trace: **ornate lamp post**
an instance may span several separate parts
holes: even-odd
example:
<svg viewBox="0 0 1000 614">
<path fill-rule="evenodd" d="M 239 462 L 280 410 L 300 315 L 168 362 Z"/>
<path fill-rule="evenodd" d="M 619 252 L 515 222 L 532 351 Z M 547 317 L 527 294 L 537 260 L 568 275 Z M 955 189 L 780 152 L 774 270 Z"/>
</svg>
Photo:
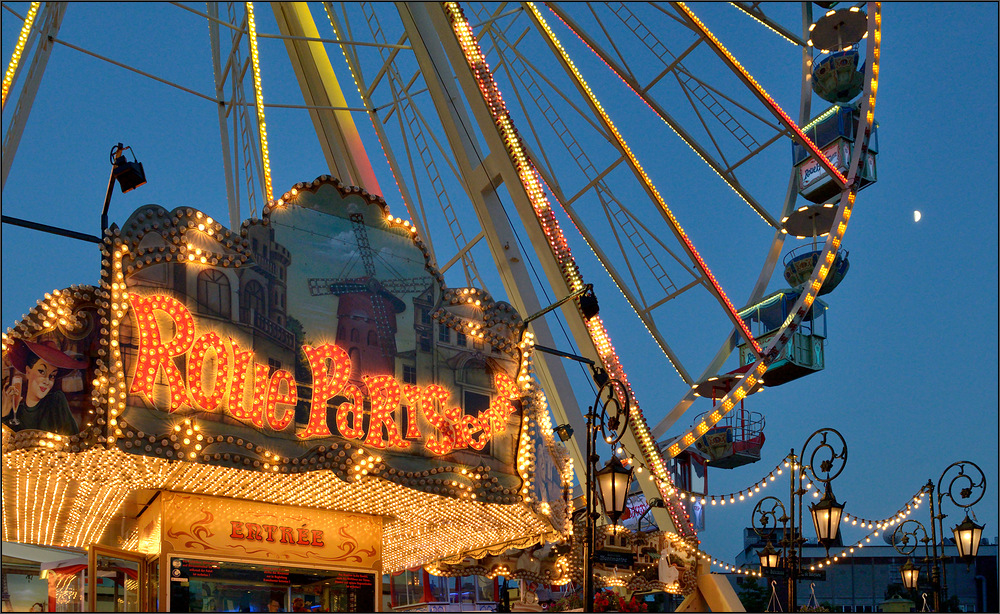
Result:
<svg viewBox="0 0 1000 614">
<path fill-rule="evenodd" d="M 925 550 L 924 562 L 931 562 L 929 550 L 930 539 L 924 526 L 918 521 L 911 519 L 905 521 L 897 526 L 893 533 L 891 542 L 896 551 L 905 556 L 911 555 L 916 549 L 918 542 L 923 542 Z M 919 581 L 920 567 L 914 564 L 909 557 L 906 562 L 900 569 L 900 575 L 904 587 L 913 593 L 918 589 Z M 918 531 L 922 533 L 922 537 L 918 539 Z"/>
<path fill-rule="evenodd" d="M 791 473 L 788 509 L 777 497 L 767 497 L 760 500 L 753 511 L 752 526 L 762 538 L 767 532 L 768 542 L 764 549 L 757 552 L 763 572 L 786 577 L 789 612 L 796 609 L 798 579 L 804 575 L 801 566 L 802 526 L 803 495 L 808 491 L 803 486 L 803 479 L 810 476 L 813 482 L 825 483 L 825 495 L 820 501 L 810 506 L 810 512 L 818 540 L 827 550 L 837 539 L 844 504 L 838 502 L 833 494 L 831 483 L 843 470 L 847 459 L 847 445 L 840 433 L 833 429 L 825 428 L 812 433 L 802 448 L 802 459 L 809 461 L 801 463 L 793 448 L 788 457 Z M 781 559 L 777 550 L 771 545 L 770 537 L 779 522 L 783 527 Z"/>
<path fill-rule="evenodd" d="M 947 599 L 947 587 L 946 568 L 939 564 L 946 559 L 944 552 L 944 535 L 943 520 L 947 515 L 941 511 L 941 505 L 946 497 L 956 506 L 967 510 L 983 498 L 986 488 L 985 475 L 979 466 L 970 461 L 956 461 L 944 470 L 937 483 L 937 512 L 935 512 L 934 483 L 929 480 L 926 487 L 930 495 L 931 504 L 930 508 L 933 552 L 933 565 L 931 571 L 931 581 L 934 588 L 934 610 L 939 611 L 942 597 Z M 967 511 L 964 521 L 952 529 L 960 558 L 969 565 L 977 553 L 983 527 L 972 521 Z M 938 553 L 938 541 L 940 535 L 942 552 Z M 957 492 L 959 496 L 959 501 L 954 497 Z"/>
<path fill-rule="evenodd" d="M 594 379 L 599 387 L 593 407 L 589 408 L 587 416 L 587 452 L 586 485 L 587 497 L 585 575 L 586 611 L 594 611 L 594 584 L 593 571 L 595 546 L 594 542 L 595 524 L 601 514 L 597 510 L 598 487 L 607 515 L 616 523 L 624 511 L 626 497 L 632 476 L 632 468 L 626 469 L 614 457 L 599 473 L 596 468 L 599 458 L 595 451 L 597 435 L 599 431 L 605 442 L 612 446 L 618 443 L 627 431 L 629 419 L 630 398 L 624 383 L 616 379 L 610 379 L 605 371 L 599 367 L 594 367 Z"/>
</svg>

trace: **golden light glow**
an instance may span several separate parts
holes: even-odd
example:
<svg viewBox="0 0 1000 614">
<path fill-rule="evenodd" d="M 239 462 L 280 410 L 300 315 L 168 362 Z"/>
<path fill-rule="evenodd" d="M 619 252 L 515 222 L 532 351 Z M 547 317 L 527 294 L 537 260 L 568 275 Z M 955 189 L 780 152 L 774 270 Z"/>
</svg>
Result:
<svg viewBox="0 0 1000 614">
<path fill-rule="evenodd" d="M 248 33 L 250 45 L 255 95 L 255 102 L 258 124 L 262 162 L 262 173 L 264 178 L 266 198 L 268 202 L 273 201 L 273 192 L 269 160 L 266 126 L 260 71 L 256 29 L 252 2 L 245 2 L 248 22 Z"/>
<path fill-rule="evenodd" d="M 8 97 L 9 91 L 17 71 L 22 54 L 33 25 L 36 16 L 41 3 L 39 2 L 32 2 L 23 24 L 2 83 L 2 100 L 0 100 L 0 109 L 4 106 Z"/>
</svg>

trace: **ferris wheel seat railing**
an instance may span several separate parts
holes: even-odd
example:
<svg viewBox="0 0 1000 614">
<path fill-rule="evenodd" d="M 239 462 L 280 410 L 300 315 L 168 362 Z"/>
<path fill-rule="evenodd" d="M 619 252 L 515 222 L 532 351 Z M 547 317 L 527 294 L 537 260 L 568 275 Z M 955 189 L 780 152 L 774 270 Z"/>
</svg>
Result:
<svg viewBox="0 0 1000 614">
<path fill-rule="evenodd" d="M 825 365 L 824 340 L 827 336 L 826 319 L 827 304 L 817 299 L 808 313 L 802 320 L 767 371 L 762 383 L 767 386 L 776 386 L 823 369 Z M 800 291 L 783 289 L 769 295 L 756 304 L 740 311 L 740 315 L 761 346 L 766 346 L 774 336 L 781 332 L 781 327 L 797 300 Z M 736 339 L 741 368 L 757 361 L 757 355 L 749 344 L 741 339 Z"/>
<path fill-rule="evenodd" d="M 833 166 L 843 173 L 847 172 L 853 149 L 854 136 L 861 118 L 857 104 L 837 104 L 813 119 L 802 130 L 816 145 Z M 810 151 L 797 143 L 793 143 L 792 152 L 799 194 L 811 202 L 822 203 L 840 195 L 841 188 L 817 160 L 810 158 Z M 858 173 L 859 190 L 877 181 L 876 157 L 878 152 L 877 123 L 872 130 L 866 157 Z"/>
<path fill-rule="evenodd" d="M 823 252 L 808 244 L 797 247 L 786 254 L 783 260 L 784 270 L 783 274 L 785 279 L 793 289 L 800 292 L 810 278 Z M 824 295 L 833 291 L 840 283 L 846 275 L 850 267 L 849 252 L 845 249 L 839 249 L 828 276 L 817 294 Z"/>
<path fill-rule="evenodd" d="M 763 414 L 746 410 L 741 407 L 731 412 L 695 442 L 695 448 L 707 459 L 710 466 L 717 468 L 733 468 L 759 460 L 761 450 L 765 441 L 764 426 L 765 422 Z M 695 418 L 695 422 L 704 417 L 708 411 Z"/>
</svg>

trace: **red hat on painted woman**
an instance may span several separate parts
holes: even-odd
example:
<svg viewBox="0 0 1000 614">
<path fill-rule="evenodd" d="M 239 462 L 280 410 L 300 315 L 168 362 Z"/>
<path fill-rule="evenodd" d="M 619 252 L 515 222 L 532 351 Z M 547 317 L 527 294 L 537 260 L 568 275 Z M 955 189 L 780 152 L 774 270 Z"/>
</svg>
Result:
<svg viewBox="0 0 1000 614">
<path fill-rule="evenodd" d="M 48 340 L 38 343 L 16 339 L 8 355 L 11 365 L 20 372 L 25 373 L 27 369 L 28 352 L 31 352 L 47 363 L 60 369 L 73 370 L 86 368 L 89 363 L 85 360 L 77 360 L 59 349 L 55 342 Z"/>
</svg>

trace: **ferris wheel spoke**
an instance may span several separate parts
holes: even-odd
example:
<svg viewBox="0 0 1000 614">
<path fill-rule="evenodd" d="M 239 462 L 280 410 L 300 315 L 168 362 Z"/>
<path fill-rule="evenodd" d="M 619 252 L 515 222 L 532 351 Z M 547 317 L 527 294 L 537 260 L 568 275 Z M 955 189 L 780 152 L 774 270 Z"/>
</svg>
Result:
<svg viewBox="0 0 1000 614">
<path fill-rule="evenodd" d="M 568 76 L 572 79 L 594 113 L 615 137 L 615 144 L 628 159 L 629 166 L 649 197 L 657 204 L 659 211 L 685 252 L 708 281 L 705 285 L 723 308 L 726 315 L 739 330 L 740 334 L 755 353 L 759 353 L 761 348 L 732 303 L 662 197 L 641 165 L 588 86 L 547 24 L 539 11 L 534 6 L 529 5 L 531 17 L 539 32 L 543 34 L 546 41 L 556 55 Z"/>
<path fill-rule="evenodd" d="M 633 92 L 680 137 L 711 168 L 770 226 L 774 228 L 780 227 L 778 220 L 744 187 L 734 173 L 735 166 L 729 167 L 717 160 L 693 135 L 687 128 L 661 105 L 648 91 L 652 84 L 646 86 L 640 85 L 627 69 L 620 64 L 561 7 L 548 3 L 550 10 L 599 57 L 604 61 L 613 72 L 626 83 Z"/>
<path fill-rule="evenodd" d="M 799 36 L 776 21 L 767 16 L 761 8 L 759 3 L 755 2 L 751 3 L 747 2 L 732 2 L 731 4 L 787 40 L 791 43 L 804 48 L 808 47 L 807 43 Z"/>
<path fill-rule="evenodd" d="M 757 82 L 736 59 L 693 13 L 683 2 L 674 2 L 691 25 L 695 29 L 708 39 L 711 47 L 730 69 L 775 116 L 785 127 L 793 132 L 795 141 L 807 149 L 810 153 L 811 157 L 817 161 L 837 184 L 843 189 L 847 184 L 846 178 L 802 131 L 797 125 L 780 107 L 777 103 Z"/>
</svg>

